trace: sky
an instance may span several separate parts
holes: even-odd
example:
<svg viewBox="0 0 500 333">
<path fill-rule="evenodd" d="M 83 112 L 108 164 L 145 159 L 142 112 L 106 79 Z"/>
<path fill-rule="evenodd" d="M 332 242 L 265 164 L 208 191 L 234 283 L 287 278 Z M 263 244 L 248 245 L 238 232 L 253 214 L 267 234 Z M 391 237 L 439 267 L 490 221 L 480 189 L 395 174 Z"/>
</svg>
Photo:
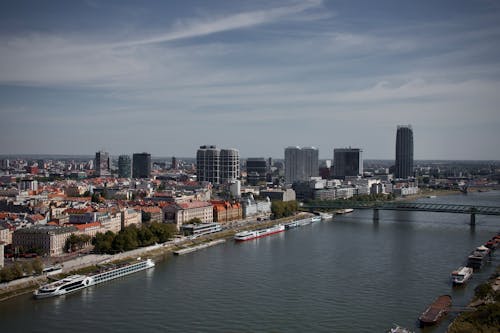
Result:
<svg viewBox="0 0 500 333">
<path fill-rule="evenodd" d="M 113 155 L 148 152 L 155 156 L 194 156 L 199 145 L 214 144 L 221 148 L 238 148 L 242 157 L 283 157 L 286 146 L 316 146 L 322 158 L 333 158 L 333 148 L 350 147 L 363 148 L 365 158 L 394 159 L 397 125 L 411 124 L 413 128 L 415 159 L 500 159 L 500 0 L 369 0 L 225 1 L 211 0 L 154 1 L 142 0 L 33 1 L 17 0 L 0 2 L 0 154 L 92 154 L 102 148 Z"/>
</svg>

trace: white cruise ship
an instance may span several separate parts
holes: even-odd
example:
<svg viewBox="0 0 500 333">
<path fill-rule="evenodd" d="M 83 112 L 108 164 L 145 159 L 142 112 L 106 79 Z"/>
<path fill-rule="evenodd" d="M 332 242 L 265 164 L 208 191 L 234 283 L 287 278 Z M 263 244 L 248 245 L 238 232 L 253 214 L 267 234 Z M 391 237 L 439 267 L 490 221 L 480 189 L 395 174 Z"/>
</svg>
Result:
<svg viewBox="0 0 500 333">
<path fill-rule="evenodd" d="M 122 265 L 111 265 L 104 268 L 100 271 L 92 275 L 72 275 L 61 280 L 44 285 L 34 292 L 34 297 L 38 299 L 63 295 L 94 285 L 150 268 L 155 266 L 154 262 L 150 259 L 145 260 L 140 260 L 137 262 L 129 263 Z"/>
<path fill-rule="evenodd" d="M 285 226 L 281 224 L 279 224 L 274 226 L 267 228 L 250 231 L 245 231 L 237 233 L 236 233 L 234 237 L 235 241 L 243 241 L 250 240 L 263 237 L 277 233 L 285 231 Z"/>
</svg>

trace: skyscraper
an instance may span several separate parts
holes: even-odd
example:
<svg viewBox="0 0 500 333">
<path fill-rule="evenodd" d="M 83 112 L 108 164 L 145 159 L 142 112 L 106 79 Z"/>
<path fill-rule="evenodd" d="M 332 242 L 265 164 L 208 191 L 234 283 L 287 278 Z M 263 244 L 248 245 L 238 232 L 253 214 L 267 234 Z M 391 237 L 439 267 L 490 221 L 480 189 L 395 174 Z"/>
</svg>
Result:
<svg viewBox="0 0 500 333">
<path fill-rule="evenodd" d="M 358 176 L 363 174 L 363 168 L 362 149 L 356 148 L 338 148 L 334 150 L 334 177 L 339 178 L 343 178 L 351 176 Z"/>
<path fill-rule="evenodd" d="M 201 182 L 204 181 L 210 182 L 213 184 L 218 184 L 220 180 L 220 169 L 219 165 L 220 161 L 220 152 L 215 145 L 202 145 L 197 151 L 197 164 L 196 168 L 197 180 Z"/>
<path fill-rule="evenodd" d="M 110 174 L 110 160 L 108 152 L 101 151 L 97 151 L 95 155 L 95 166 L 96 174 L 99 176 L 109 176 Z"/>
<path fill-rule="evenodd" d="M 248 158 L 246 162 L 247 182 L 251 185 L 256 185 L 260 182 L 266 182 L 266 175 L 268 171 L 267 161 L 263 158 Z"/>
<path fill-rule="evenodd" d="M 230 183 L 236 181 L 240 176 L 240 164 L 239 151 L 236 149 L 222 149 L 220 152 L 220 183 Z"/>
<path fill-rule="evenodd" d="M 143 152 L 144 153 L 135 153 L 133 154 L 132 177 L 135 178 L 150 178 L 151 176 L 152 165 L 151 158 L 151 154 Z"/>
<path fill-rule="evenodd" d="M 285 181 L 290 184 L 295 183 L 293 182 L 307 180 L 311 177 L 316 177 L 319 173 L 319 152 L 317 148 L 309 147 L 301 148 L 296 146 L 294 147 L 289 147 L 285 148 Z"/>
<path fill-rule="evenodd" d="M 406 179 L 413 176 L 413 131 L 411 125 L 401 125 L 397 127 L 396 144 L 396 151 L 395 174 L 395 178 L 402 179 Z"/>
<path fill-rule="evenodd" d="M 118 159 L 118 174 L 120 178 L 130 178 L 131 176 L 131 159 L 129 155 L 120 155 Z"/>
</svg>

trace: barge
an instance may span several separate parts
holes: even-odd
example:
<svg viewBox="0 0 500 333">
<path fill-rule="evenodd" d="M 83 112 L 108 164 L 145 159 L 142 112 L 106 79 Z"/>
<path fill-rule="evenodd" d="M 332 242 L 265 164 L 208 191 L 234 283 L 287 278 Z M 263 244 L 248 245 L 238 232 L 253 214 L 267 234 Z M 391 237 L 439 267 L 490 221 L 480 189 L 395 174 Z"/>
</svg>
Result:
<svg viewBox="0 0 500 333">
<path fill-rule="evenodd" d="M 441 295 L 425 310 L 419 318 L 420 327 L 435 325 L 438 322 L 447 314 L 450 307 L 452 303 L 452 299 L 450 295 Z"/>
</svg>

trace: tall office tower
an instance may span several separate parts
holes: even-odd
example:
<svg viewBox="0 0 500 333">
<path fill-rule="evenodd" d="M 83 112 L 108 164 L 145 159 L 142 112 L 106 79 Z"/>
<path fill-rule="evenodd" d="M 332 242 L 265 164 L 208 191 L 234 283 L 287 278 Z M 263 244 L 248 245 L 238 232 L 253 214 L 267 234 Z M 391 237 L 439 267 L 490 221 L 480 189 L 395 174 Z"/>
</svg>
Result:
<svg viewBox="0 0 500 333">
<path fill-rule="evenodd" d="M 221 152 L 213 145 L 202 145 L 197 151 L 197 163 L 196 168 L 197 180 L 200 182 L 205 181 L 210 182 L 213 184 L 218 184 L 220 180 L 220 161 L 219 157 Z"/>
<path fill-rule="evenodd" d="M 240 175 L 240 164 L 239 151 L 236 149 L 221 149 L 220 154 L 220 160 L 219 164 L 220 170 L 220 183 L 229 183 L 233 182 L 238 179 L 239 179 Z"/>
<path fill-rule="evenodd" d="M 99 176 L 109 176 L 110 174 L 110 163 L 109 152 L 100 151 L 95 153 L 95 166 L 96 174 Z"/>
<path fill-rule="evenodd" d="M 413 131 L 411 125 L 407 125 L 405 126 L 401 125 L 397 127 L 396 144 L 396 153 L 395 174 L 395 178 L 406 179 L 413 176 Z"/>
<path fill-rule="evenodd" d="M 178 162 L 176 158 L 177 157 L 172 157 L 171 162 L 171 169 L 175 170 L 178 169 Z"/>
<path fill-rule="evenodd" d="M 118 159 L 118 174 L 120 178 L 130 178 L 131 176 L 131 159 L 129 155 L 120 155 Z"/>
<path fill-rule="evenodd" d="M 362 150 L 357 148 L 341 148 L 337 149 L 334 149 L 334 178 L 343 178 L 347 176 L 358 176 L 363 174 L 363 167 Z"/>
<path fill-rule="evenodd" d="M 268 171 L 267 161 L 263 158 L 248 158 L 246 162 L 247 182 L 251 185 L 256 185 L 260 182 L 266 182 L 266 175 Z"/>
<path fill-rule="evenodd" d="M 144 153 L 133 153 L 132 176 L 134 178 L 150 178 L 151 176 L 152 165 L 151 158 L 151 154 L 143 152 Z"/>
<path fill-rule="evenodd" d="M 311 147 L 301 148 L 297 146 L 295 147 L 289 147 L 285 148 L 285 181 L 290 184 L 299 181 L 309 180 L 309 178 L 318 176 L 319 172 L 319 152 L 317 148 Z"/>
</svg>

